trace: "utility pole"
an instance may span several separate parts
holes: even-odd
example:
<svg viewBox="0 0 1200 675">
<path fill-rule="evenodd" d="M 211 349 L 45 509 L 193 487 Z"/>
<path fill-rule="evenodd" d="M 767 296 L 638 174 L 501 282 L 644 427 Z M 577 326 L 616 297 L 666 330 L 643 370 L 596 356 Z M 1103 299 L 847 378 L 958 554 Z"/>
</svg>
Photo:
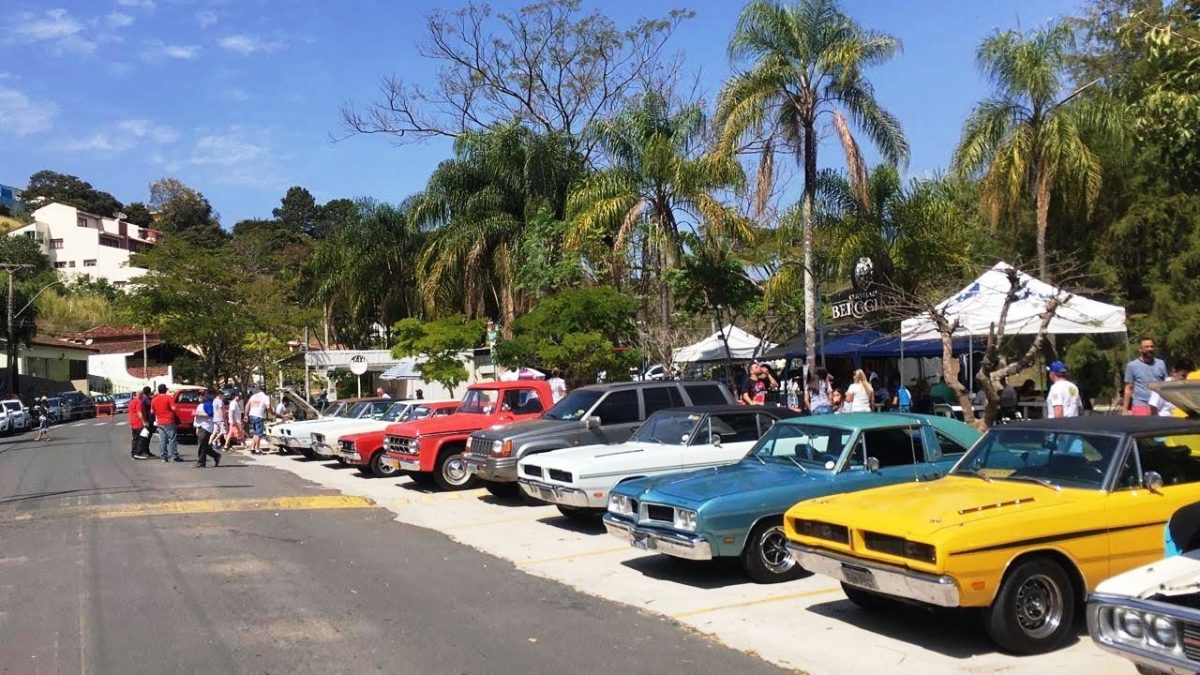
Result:
<svg viewBox="0 0 1200 675">
<path fill-rule="evenodd" d="M 9 398 L 19 398 L 19 392 L 20 388 L 17 343 L 15 336 L 14 291 L 13 279 L 16 269 L 32 267 L 28 264 L 4 263 L 0 267 L 8 271 L 7 325 L 7 343 L 6 348 L 9 391 Z"/>
</svg>

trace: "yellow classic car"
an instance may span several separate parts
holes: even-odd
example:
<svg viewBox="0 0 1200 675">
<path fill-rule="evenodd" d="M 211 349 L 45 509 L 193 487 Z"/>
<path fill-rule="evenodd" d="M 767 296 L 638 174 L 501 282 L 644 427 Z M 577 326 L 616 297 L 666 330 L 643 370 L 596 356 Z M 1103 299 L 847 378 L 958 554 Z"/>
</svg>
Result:
<svg viewBox="0 0 1200 675">
<path fill-rule="evenodd" d="M 784 515 L 788 547 L 804 569 L 840 580 L 849 600 L 866 609 L 878 608 L 898 599 L 938 606 L 982 608 L 986 631 L 1001 647 L 1016 653 L 1039 653 L 1057 648 L 1071 635 L 1074 618 L 1089 593 L 1101 580 L 1162 557 L 1164 524 L 1177 509 L 1200 499 L 1200 420 L 1163 417 L 1134 417 L 1114 415 L 1014 423 L 993 428 L 940 480 L 891 486 L 799 502 Z M 1195 411 L 1192 394 L 1200 383 L 1180 382 L 1160 390 L 1180 407 Z"/>
</svg>

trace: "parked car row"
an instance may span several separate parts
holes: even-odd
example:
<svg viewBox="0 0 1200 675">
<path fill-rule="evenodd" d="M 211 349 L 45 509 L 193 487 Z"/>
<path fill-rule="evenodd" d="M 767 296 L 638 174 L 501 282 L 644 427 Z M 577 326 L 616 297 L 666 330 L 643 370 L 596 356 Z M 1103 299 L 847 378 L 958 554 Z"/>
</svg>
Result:
<svg viewBox="0 0 1200 675">
<path fill-rule="evenodd" d="M 348 403 L 334 416 L 285 426 L 271 441 L 314 457 L 333 457 L 375 477 L 407 474 L 415 481 L 455 490 L 482 484 L 495 494 L 554 504 L 568 518 L 601 518 L 606 532 L 635 548 L 686 560 L 737 559 L 748 578 L 760 583 L 785 582 L 809 571 L 840 581 L 848 599 L 866 611 L 904 604 L 978 608 L 985 630 L 1000 648 L 1025 655 L 1057 649 L 1070 639 L 1086 599 L 1104 580 L 1161 558 L 1164 526 L 1177 509 L 1200 501 L 1200 422 L 1190 419 L 1107 416 L 1016 422 L 982 433 L 950 418 L 904 413 L 863 413 L 803 417 L 786 409 L 735 405 L 728 390 L 718 382 L 665 380 L 596 385 L 575 390 L 553 407 L 544 381 L 476 383 L 458 403 L 395 402 L 383 409 L 372 399 Z M 1200 554 L 1190 554 L 1102 586 L 1087 616 L 1095 638 L 1104 648 L 1128 655 L 1144 667 L 1172 672 L 1200 671 Z M 1163 396 L 1185 410 L 1200 411 L 1196 382 L 1157 384 Z M 1175 535 L 1179 547 L 1200 547 L 1199 512 L 1189 533 Z"/>
</svg>

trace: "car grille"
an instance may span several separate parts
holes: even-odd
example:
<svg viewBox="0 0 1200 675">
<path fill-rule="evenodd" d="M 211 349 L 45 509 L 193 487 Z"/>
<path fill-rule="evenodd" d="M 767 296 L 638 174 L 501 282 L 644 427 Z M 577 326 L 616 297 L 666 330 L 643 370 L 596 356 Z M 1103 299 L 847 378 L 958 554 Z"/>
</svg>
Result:
<svg viewBox="0 0 1200 675">
<path fill-rule="evenodd" d="M 469 454 L 476 456 L 480 456 L 485 457 L 490 456 L 492 443 L 491 441 L 485 439 L 471 437 L 469 444 Z"/>
<path fill-rule="evenodd" d="M 849 531 L 847 527 L 819 521 L 802 519 L 793 519 L 793 526 L 799 534 L 810 537 L 834 542 L 845 545 L 849 545 Z"/>
<path fill-rule="evenodd" d="M 392 436 L 387 436 L 386 446 L 388 451 L 406 454 L 416 454 L 416 446 L 415 439 L 406 437 Z"/>
<path fill-rule="evenodd" d="M 862 532 L 864 543 L 867 549 L 893 556 L 928 562 L 935 562 L 935 551 L 932 546 L 906 540 L 900 537 L 871 532 Z"/>
<path fill-rule="evenodd" d="M 351 441 L 340 441 L 341 451 L 345 453 L 351 453 L 355 452 L 355 444 Z"/>
<path fill-rule="evenodd" d="M 571 473 L 569 472 L 553 469 L 547 469 L 547 476 L 549 479 L 561 482 L 568 483 L 572 482 L 573 478 Z"/>
<path fill-rule="evenodd" d="M 534 465 L 526 465 L 522 467 L 522 473 L 527 476 L 538 478 L 543 478 L 542 468 Z"/>
<path fill-rule="evenodd" d="M 1200 624 L 1184 622 L 1181 625 L 1182 633 L 1181 647 L 1189 660 L 1200 662 Z"/>
<path fill-rule="evenodd" d="M 674 522 L 674 510 L 672 507 L 654 504 L 646 504 L 644 507 L 644 516 L 643 520 L 656 521 L 670 524 Z"/>
</svg>

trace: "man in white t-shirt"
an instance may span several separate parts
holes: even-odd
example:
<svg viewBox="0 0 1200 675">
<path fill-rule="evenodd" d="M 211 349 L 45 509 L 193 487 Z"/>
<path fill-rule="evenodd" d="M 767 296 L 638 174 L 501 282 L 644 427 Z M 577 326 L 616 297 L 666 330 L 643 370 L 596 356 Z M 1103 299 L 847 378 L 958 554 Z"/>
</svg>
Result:
<svg viewBox="0 0 1200 675">
<path fill-rule="evenodd" d="M 211 441 L 214 448 L 222 448 L 228 442 L 229 428 L 229 424 L 227 412 L 227 407 L 223 393 L 219 389 L 215 393 L 213 401 L 213 414 L 212 418 L 214 429 Z"/>
<path fill-rule="evenodd" d="M 265 418 L 271 403 L 270 396 L 260 389 L 256 389 L 247 402 L 247 415 L 253 439 L 251 445 L 251 454 L 262 454 L 260 448 L 261 440 L 265 433 Z"/>
<path fill-rule="evenodd" d="M 1046 401 L 1047 409 L 1048 418 L 1078 417 L 1082 409 L 1082 403 L 1077 386 L 1067 378 L 1067 367 L 1060 361 L 1053 361 L 1047 369 L 1052 384 L 1048 392 Z"/>
<path fill-rule="evenodd" d="M 551 377 L 546 381 L 549 387 L 552 395 L 552 403 L 557 403 L 567 394 L 567 386 L 558 368 L 554 368 L 551 373 Z"/>
</svg>

